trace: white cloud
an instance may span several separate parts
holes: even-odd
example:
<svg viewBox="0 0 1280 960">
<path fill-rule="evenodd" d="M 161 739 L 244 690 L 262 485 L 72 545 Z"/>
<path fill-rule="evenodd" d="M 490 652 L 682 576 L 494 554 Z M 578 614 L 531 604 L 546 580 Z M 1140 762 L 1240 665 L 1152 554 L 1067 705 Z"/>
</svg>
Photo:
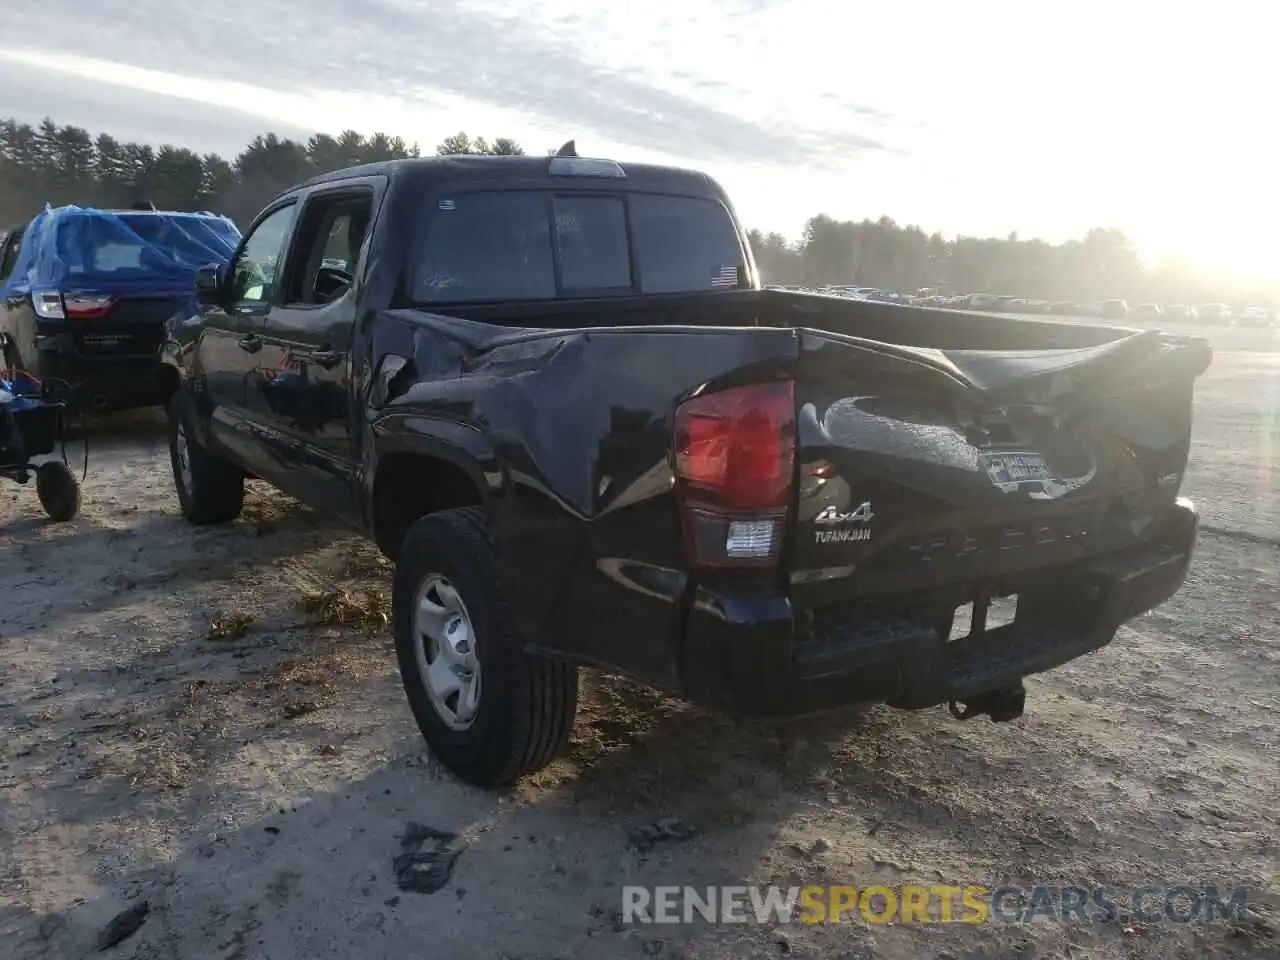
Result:
<svg viewBox="0 0 1280 960">
<path fill-rule="evenodd" d="M 231 153 L 255 116 L 270 128 L 383 130 L 429 146 L 456 130 L 514 137 L 536 151 L 574 136 L 589 153 L 699 165 L 725 183 L 748 222 L 794 234 L 813 212 L 849 217 L 889 215 L 951 233 L 1073 235 L 1095 225 L 1121 225 L 1153 256 L 1177 254 L 1238 272 L 1280 277 L 1280 247 L 1271 226 L 1280 218 L 1280 193 L 1272 189 L 1263 97 L 1274 85 L 1270 45 L 1280 15 L 1247 0 L 1124 1 L 904 0 L 876 4 L 814 0 L 658 0 L 629 7 L 557 0 L 265 0 L 245 8 L 176 0 L 7 0 L 5 25 L 31 45 L 0 53 L 0 64 L 36 63 L 56 95 L 25 92 L 20 109 L 0 93 L 0 110 L 81 123 L 66 112 L 73 77 L 117 86 L 146 118 L 186 113 L 182 123 L 156 123 L 153 140 L 187 137 L 198 112 L 155 105 L 206 103 L 205 138 L 221 126 Z"/>
</svg>

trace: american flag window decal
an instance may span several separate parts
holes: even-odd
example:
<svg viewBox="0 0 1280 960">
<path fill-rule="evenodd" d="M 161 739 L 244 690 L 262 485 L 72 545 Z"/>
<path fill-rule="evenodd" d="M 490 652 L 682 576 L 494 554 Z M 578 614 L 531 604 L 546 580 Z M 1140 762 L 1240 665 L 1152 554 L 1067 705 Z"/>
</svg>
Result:
<svg viewBox="0 0 1280 960">
<path fill-rule="evenodd" d="M 723 265 L 713 270 L 711 281 L 711 287 L 738 287 L 740 282 L 740 267 L 736 265 Z"/>
</svg>

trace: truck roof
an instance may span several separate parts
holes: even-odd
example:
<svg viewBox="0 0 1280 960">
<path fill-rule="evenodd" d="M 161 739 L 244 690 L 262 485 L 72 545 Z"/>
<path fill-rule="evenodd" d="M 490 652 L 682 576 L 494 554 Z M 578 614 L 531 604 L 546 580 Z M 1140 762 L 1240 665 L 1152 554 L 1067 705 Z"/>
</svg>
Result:
<svg viewBox="0 0 1280 960">
<path fill-rule="evenodd" d="M 282 196 L 295 190 L 357 177 L 384 175 L 390 179 L 412 179 L 426 184 L 432 181 L 443 182 L 509 180 L 550 180 L 550 156 L 530 156 L 451 155 L 442 157 L 410 158 L 358 165 L 318 175 L 283 192 Z M 676 193 L 712 198 L 728 203 L 725 191 L 708 175 L 696 170 L 667 166 L 636 163 L 618 163 L 626 175 L 625 180 L 606 178 L 589 178 L 606 190 L 611 183 L 633 189 Z"/>
</svg>

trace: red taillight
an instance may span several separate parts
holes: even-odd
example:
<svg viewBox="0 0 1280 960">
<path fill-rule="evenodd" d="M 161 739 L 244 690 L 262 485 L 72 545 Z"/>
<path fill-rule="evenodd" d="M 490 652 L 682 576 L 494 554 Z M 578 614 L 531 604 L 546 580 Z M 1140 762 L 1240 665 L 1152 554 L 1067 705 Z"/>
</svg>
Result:
<svg viewBox="0 0 1280 960">
<path fill-rule="evenodd" d="M 115 303 L 115 298 L 109 295 L 101 294 L 85 294 L 69 293 L 63 295 L 63 301 L 65 316 L 69 319 L 90 319 L 104 317 Z"/>
<path fill-rule="evenodd" d="M 676 410 L 673 450 L 674 468 L 690 560 L 698 567 L 711 568 L 775 565 L 792 493 L 795 453 L 794 383 L 787 381 L 739 387 L 695 397 Z"/>
</svg>

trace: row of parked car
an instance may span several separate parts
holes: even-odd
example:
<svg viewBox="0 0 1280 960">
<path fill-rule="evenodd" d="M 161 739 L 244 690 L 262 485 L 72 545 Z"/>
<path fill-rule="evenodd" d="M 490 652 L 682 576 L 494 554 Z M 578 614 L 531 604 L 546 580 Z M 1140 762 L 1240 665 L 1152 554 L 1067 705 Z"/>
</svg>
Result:
<svg viewBox="0 0 1280 960">
<path fill-rule="evenodd" d="M 825 286 L 813 292 L 850 299 L 862 300 L 903 305 L 910 305 L 916 300 L 912 296 L 894 291 L 874 287 L 858 286 Z M 798 288 L 781 288 L 795 291 Z"/>
<path fill-rule="evenodd" d="M 1214 323 L 1235 323 L 1243 325 L 1272 325 L 1276 319 L 1276 312 L 1266 307 L 1250 306 L 1237 312 L 1229 303 L 1213 302 L 1200 305 L 1176 304 L 1165 305 L 1155 302 L 1143 302 L 1132 306 L 1124 299 L 1116 298 L 1090 303 L 1067 301 L 1052 302 L 1004 296 L 967 295 L 959 297 L 923 297 L 923 305 L 977 309 L 999 312 L 1093 317 L 1107 319 L 1137 318 L 1147 320 L 1195 321 Z"/>
<path fill-rule="evenodd" d="M 1198 305 L 1144 302 L 1131 306 L 1126 300 L 1117 298 L 1089 303 L 1070 301 L 1050 301 L 1003 295 L 981 294 L 923 294 L 909 295 L 873 287 L 842 285 L 808 288 L 774 285 L 775 289 L 814 293 L 845 298 L 925 307 L 1034 315 L 1073 316 L 1107 319 L 1132 319 L 1174 321 L 1266 327 L 1274 326 L 1280 318 L 1280 313 L 1268 307 L 1249 306 L 1237 311 L 1230 303 L 1214 302 Z"/>
<path fill-rule="evenodd" d="M 1155 303 L 1141 303 L 1130 313 L 1119 314 L 1155 319 L 1195 321 L 1246 326 L 1274 326 L 1278 318 L 1277 311 L 1266 307 L 1249 306 L 1238 312 L 1228 303 L 1215 302 L 1198 306 L 1176 304 L 1165 306 Z"/>
<path fill-rule="evenodd" d="M 1132 306 L 1124 299 L 1110 299 L 1090 304 L 1067 302 L 1050 303 L 1009 298 L 1003 300 L 995 309 L 1023 313 L 1041 313 L 1065 316 L 1086 316 L 1110 319 L 1135 319 L 1232 324 L 1248 326 L 1273 326 L 1277 318 L 1276 312 L 1267 307 L 1249 306 L 1237 312 L 1231 305 L 1224 302 L 1213 302 L 1200 305 L 1176 304 L 1165 305 L 1155 302 L 1143 302 Z"/>
</svg>

